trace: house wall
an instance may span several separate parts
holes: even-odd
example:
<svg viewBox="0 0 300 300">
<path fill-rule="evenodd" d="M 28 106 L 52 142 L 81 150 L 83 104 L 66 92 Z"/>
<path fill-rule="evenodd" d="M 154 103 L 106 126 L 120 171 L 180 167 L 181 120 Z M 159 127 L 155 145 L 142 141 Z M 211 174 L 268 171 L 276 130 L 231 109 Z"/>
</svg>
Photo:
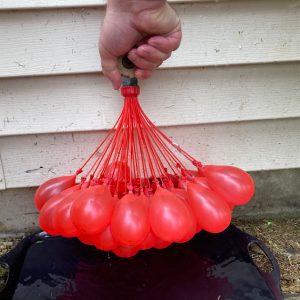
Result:
<svg viewBox="0 0 300 300">
<path fill-rule="evenodd" d="M 170 1 L 181 17 L 183 26 L 183 40 L 180 49 L 156 71 L 151 79 L 141 83 L 141 105 L 152 120 L 179 144 L 205 163 L 236 165 L 249 171 L 274 173 L 278 170 L 295 172 L 300 165 L 300 6 L 296 0 L 237 0 L 233 1 Z M 22 202 L 20 213 L 29 213 L 32 223 L 36 217 L 32 203 L 32 189 L 51 177 L 72 173 L 95 147 L 117 118 L 122 105 L 122 98 L 102 75 L 97 46 L 100 26 L 105 11 L 104 0 L 63 0 L 59 1 L 33 0 L 1 0 L 0 5 L 0 190 L 0 207 L 10 211 L 12 195 L 16 204 Z M 2 219 L 3 228 L 9 229 L 8 221 Z M 283 180 L 277 183 L 284 185 Z"/>
</svg>

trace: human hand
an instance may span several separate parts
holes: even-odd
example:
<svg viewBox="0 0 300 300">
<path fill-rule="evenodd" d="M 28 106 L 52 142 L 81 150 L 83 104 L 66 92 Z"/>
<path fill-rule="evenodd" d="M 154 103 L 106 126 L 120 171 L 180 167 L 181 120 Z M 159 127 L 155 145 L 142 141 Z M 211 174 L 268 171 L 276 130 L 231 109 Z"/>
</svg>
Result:
<svg viewBox="0 0 300 300">
<path fill-rule="evenodd" d="M 103 73 L 110 79 L 115 89 L 119 89 L 121 82 L 121 76 L 118 67 L 118 57 L 125 55 L 136 65 L 135 76 L 138 78 L 145 79 L 151 76 L 153 70 L 162 64 L 162 62 L 171 56 L 171 53 L 179 47 L 181 39 L 181 27 L 180 20 L 176 13 L 165 0 L 108 0 L 106 13 L 101 32 L 99 48 Z"/>
</svg>

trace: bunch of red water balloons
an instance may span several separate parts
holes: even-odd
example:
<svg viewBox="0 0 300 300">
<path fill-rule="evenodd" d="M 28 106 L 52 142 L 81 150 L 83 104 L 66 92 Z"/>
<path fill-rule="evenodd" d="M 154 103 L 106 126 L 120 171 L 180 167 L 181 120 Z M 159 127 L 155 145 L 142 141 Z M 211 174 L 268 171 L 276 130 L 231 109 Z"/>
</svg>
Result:
<svg viewBox="0 0 300 300">
<path fill-rule="evenodd" d="M 140 107 L 137 98 L 139 87 L 123 87 L 122 92 L 125 98 L 123 111 L 115 125 L 104 140 L 75 175 L 58 177 L 47 181 L 38 188 L 35 197 L 35 203 L 40 212 L 40 227 L 50 235 L 60 235 L 66 237 L 76 237 L 85 244 L 93 245 L 99 249 L 107 251 L 112 250 L 117 256 L 128 257 L 135 255 L 138 251 L 153 248 L 162 249 L 173 243 L 183 243 L 189 241 L 201 229 L 214 233 L 222 232 L 230 225 L 233 206 L 246 204 L 254 194 L 254 184 L 250 175 L 242 170 L 232 166 L 202 165 L 168 138 L 149 120 Z M 197 167 L 196 171 L 189 171 L 173 152 L 172 147 Z M 76 177 L 90 163 L 90 168 L 81 179 L 81 183 L 76 183 Z"/>
</svg>

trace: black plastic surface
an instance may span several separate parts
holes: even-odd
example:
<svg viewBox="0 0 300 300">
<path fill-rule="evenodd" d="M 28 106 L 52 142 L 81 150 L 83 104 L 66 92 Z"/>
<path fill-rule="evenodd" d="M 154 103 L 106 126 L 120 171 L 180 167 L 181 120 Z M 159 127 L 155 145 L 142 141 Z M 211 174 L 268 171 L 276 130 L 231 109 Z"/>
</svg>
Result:
<svg viewBox="0 0 300 300">
<path fill-rule="evenodd" d="M 11 275 L 7 286 L 0 299 L 26 299 L 30 300 L 57 299 L 154 299 L 191 300 L 195 299 L 214 300 L 234 299 L 241 300 L 252 300 L 282 299 L 280 289 L 278 264 L 272 254 L 264 244 L 231 225 L 225 232 L 216 235 L 202 232 L 196 236 L 189 243 L 181 244 L 175 244 L 163 250 L 151 250 L 143 251 L 132 258 L 126 259 L 117 257 L 111 253 L 97 250 L 93 247 L 84 245 L 76 239 L 66 239 L 59 237 L 49 237 L 42 233 L 30 236 L 13 251 L 0 259 L 11 267 Z M 248 252 L 248 246 L 254 242 L 258 243 L 272 262 L 273 268 L 272 273 L 264 273 L 255 266 Z"/>
</svg>

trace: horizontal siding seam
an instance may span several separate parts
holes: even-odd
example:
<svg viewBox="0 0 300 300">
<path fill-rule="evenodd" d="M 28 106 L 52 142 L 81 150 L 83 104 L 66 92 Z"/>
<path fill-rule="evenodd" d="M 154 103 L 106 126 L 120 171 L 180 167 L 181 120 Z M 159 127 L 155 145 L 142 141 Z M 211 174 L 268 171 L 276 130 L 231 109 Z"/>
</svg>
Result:
<svg viewBox="0 0 300 300">
<path fill-rule="evenodd" d="M 106 6 L 107 1 L 103 0 L 86 0 L 88 1 L 80 0 L 73 0 L 57 1 L 53 0 L 49 1 L 41 1 L 37 2 L 36 0 L 21 0 L 17 1 L 7 0 L 2 0 L 0 4 L 0 11 L 9 10 L 27 10 L 36 9 L 71 8 L 75 8 L 80 7 L 85 8 Z M 169 3 L 184 4 L 199 2 L 211 2 L 215 3 L 221 1 L 227 1 L 225 0 L 218 0 L 220 1 L 212 0 L 168 0 Z"/>
<path fill-rule="evenodd" d="M 162 130 L 166 128 L 179 128 L 193 126 L 201 126 L 210 125 L 208 126 L 219 125 L 241 124 L 248 123 L 258 123 L 270 121 L 276 121 L 295 120 L 300 119 L 300 113 L 299 115 L 287 117 L 262 118 L 256 119 L 231 120 L 226 121 L 222 120 L 223 121 L 201 122 L 186 123 L 182 124 L 178 123 L 164 125 L 160 125 L 155 123 L 158 128 Z M 92 129 L 72 130 L 48 131 L 30 132 L 28 133 L 2 134 L 0 131 L 0 142 L 2 138 L 21 136 L 26 136 L 49 135 L 69 134 L 84 133 L 88 133 L 103 132 L 108 131 L 114 126 L 109 126 L 105 127 Z M 116 114 L 116 121 L 118 116 Z M 299 138 L 300 136 L 300 130 L 299 132 Z"/>
<path fill-rule="evenodd" d="M 296 64 L 300 63 L 300 57 L 295 59 L 280 60 L 260 61 L 237 63 L 231 63 L 227 64 L 223 63 L 218 64 L 196 65 L 190 66 L 186 65 L 178 66 L 164 66 L 160 67 L 155 71 L 164 70 L 169 70 L 192 69 L 196 69 L 194 68 L 204 69 L 225 68 L 243 66 L 247 67 L 248 66 L 264 65 L 277 64 L 292 64 L 296 63 Z M 80 75 L 88 75 L 99 74 L 104 75 L 101 69 L 97 70 L 75 71 L 74 72 L 70 71 L 66 72 L 41 73 L 29 74 L 12 75 L 6 74 L 4 75 L 0 74 L 0 80 L 3 79 L 25 78 L 38 77 L 57 76 Z"/>
</svg>

